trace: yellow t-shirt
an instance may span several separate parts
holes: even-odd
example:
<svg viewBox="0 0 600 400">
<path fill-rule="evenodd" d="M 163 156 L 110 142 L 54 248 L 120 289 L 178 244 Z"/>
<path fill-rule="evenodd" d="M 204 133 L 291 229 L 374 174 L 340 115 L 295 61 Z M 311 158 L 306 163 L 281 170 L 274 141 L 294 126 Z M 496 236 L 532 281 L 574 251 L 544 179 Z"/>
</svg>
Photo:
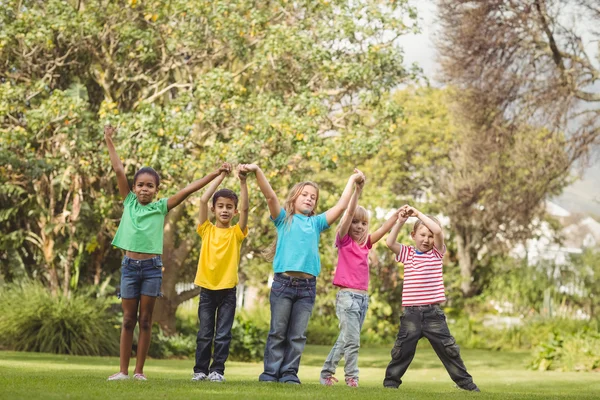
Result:
<svg viewBox="0 0 600 400">
<path fill-rule="evenodd" d="M 230 289 L 236 286 L 238 282 L 238 269 L 240 258 L 240 252 L 242 243 L 248 233 L 248 228 L 243 233 L 238 224 L 227 228 L 218 228 L 207 219 L 205 222 L 197 227 L 197 232 L 200 236 L 202 240 L 201 250 L 196 277 L 194 283 L 198 286 L 212 290 Z"/>
</svg>

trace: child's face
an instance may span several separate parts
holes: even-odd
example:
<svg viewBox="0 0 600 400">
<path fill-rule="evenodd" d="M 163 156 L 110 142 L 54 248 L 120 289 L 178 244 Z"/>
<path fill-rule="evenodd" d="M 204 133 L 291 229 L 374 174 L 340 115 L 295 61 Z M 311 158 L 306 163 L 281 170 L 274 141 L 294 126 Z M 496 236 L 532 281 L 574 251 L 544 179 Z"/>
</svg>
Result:
<svg viewBox="0 0 600 400">
<path fill-rule="evenodd" d="M 158 188 L 156 184 L 156 180 L 154 176 L 146 173 L 141 173 L 143 174 L 139 174 L 134 184 L 133 191 L 137 198 L 140 204 L 145 205 L 150 203 L 158 192 Z"/>
<path fill-rule="evenodd" d="M 357 241 L 361 239 L 368 228 L 368 222 L 366 221 L 355 218 L 353 218 L 349 230 L 349 234 L 351 238 L 355 241 Z"/>
<path fill-rule="evenodd" d="M 233 218 L 238 212 L 233 199 L 222 197 L 218 197 L 216 200 L 214 206 L 210 209 L 215 215 L 216 219 L 221 225 L 228 226 L 230 225 Z"/>
<path fill-rule="evenodd" d="M 318 194 L 316 188 L 309 185 L 305 185 L 302 189 L 301 193 L 296 199 L 294 203 L 294 207 L 295 213 L 300 213 L 306 215 L 310 214 L 314 209 Z"/>
<path fill-rule="evenodd" d="M 411 236 L 415 242 L 415 245 L 418 251 L 423 252 L 427 252 L 433 248 L 434 242 L 433 233 L 424 225 L 420 225 L 416 232 L 411 232 Z"/>
</svg>

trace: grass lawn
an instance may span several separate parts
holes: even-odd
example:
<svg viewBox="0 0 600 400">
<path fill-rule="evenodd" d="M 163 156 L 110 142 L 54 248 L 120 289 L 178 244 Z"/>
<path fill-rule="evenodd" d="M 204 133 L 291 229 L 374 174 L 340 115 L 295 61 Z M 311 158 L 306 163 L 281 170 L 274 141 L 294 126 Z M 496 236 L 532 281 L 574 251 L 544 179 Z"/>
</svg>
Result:
<svg viewBox="0 0 600 400">
<path fill-rule="evenodd" d="M 118 358 L 64 356 L 34 353 L 0 352 L 0 399 L 170 399 L 193 399 L 198 398 L 225 399 L 362 399 L 476 399 L 569 399 L 600 398 L 600 373 L 535 372 L 525 369 L 529 353 L 519 352 L 494 352 L 478 350 L 463 350 L 462 354 L 468 369 L 483 392 L 474 393 L 457 390 L 431 348 L 421 345 L 399 391 L 381 388 L 385 367 L 389 359 L 389 349 L 385 347 L 365 347 L 360 350 L 360 388 L 347 388 L 343 383 L 343 368 L 338 370 L 339 384 L 333 387 L 324 387 L 318 384 L 319 371 L 330 348 L 323 346 L 308 346 L 303 356 L 299 375 L 304 385 L 265 384 L 256 381 L 262 370 L 262 363 L 227 362 L 226 383 L 190 382 L 193 360 L 148 360 L 145 371 L 149 382 L 127 381 L 107 382 L 105 378 L 118 371 Z"/>
</svg>

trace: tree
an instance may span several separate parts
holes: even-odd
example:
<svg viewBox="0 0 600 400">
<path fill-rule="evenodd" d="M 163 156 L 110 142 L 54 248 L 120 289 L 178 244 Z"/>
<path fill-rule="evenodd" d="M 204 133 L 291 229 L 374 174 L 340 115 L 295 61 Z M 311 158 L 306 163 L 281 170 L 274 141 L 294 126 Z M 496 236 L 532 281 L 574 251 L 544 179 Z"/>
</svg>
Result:
<svg viewBox="0 0 600 400">
<path fill-rule="evenodd" d="M 212 167 L 217 159 L 259 162 L 268 172 L 275 188 L 289 187 L 291 182 L 337 165 L 347 148 L 344 138 L 354 138 L 352 154 L 375 152 L 381 126 L 396 115 L 381 104 L 386 93 L 412 77 L 402 64 L 402 55 L 394 40 L 399 36 L 414 29 L 415 12 L 406 2 L 288 1 L 118 1 L 14 1 L 5 1 L 0 12 L 0 40 L 2 135 L 2 180 L 15 190 L 2 192 L 2 210 L 12 230 L 2 241 L 3 248 L 22 243 L 21 260 L 28 265 L 33 259 L 41 261 L 45 268 L 27 273 L 40 273 L 54 290 L 70 291 L 66 284 L 76 264 L 81 266 L 82 279 L 97 283 L 118 272 L 116 266 L 105 261 L 117 258 L 108 243 L 116 228 L 120 211 L 114 192 L 115 187 L 107 156 L 101 146 L 101 126 L 108 121 L 120 127 L 117 144 L 129 176 L 141 165 L 153 165 L 162 175 L 161 195 L 165 197 Z M 157 305 L 156 316 L 167 330 L 173 331 L 175 310 L 180 303 L 199 292 L 195 290 L 177 294 L 175 284 L 193 273 L 196 262 L 190 255 L 198 245 L 194 232 L 194 211 L 183 206 L 170 213 L 165 226 L 164 256 L 167 264 L 164 275 L 162 300 Z M 273 234 L 259 211 L 250 219 L 251 235 L 243 250 L 252 255 Z M 42 197 L 45 206 L 38 210 L 34 199 Z M 68 163 L 60 158 L 69 152 Z M 30 246 L 31 233 L 37 246 Z M 369 131 L 371 139 L 359 134 Z"/>
<path fill-rule="evenodd" d="M 600 135 L 600 94 L 596 88 L 600 78 L 600 57 L 594 49 L 600 34 L 594 27 L 600 23 L 600 9 L 596 0 L 488 0 L 484 1 L 462 0 L 440 0 L 438 9 L 442 32 L 438 42 L 444 81 L 462 90 L 460 94 L 472 104 L 490 104 L 496 111 L 496 119 L 506 118 L 516 124 L 528 124 L 567 133 L 567 152 L 572 163 L 588 155 L 591 146 L 598 143 Z"/>
</svg>

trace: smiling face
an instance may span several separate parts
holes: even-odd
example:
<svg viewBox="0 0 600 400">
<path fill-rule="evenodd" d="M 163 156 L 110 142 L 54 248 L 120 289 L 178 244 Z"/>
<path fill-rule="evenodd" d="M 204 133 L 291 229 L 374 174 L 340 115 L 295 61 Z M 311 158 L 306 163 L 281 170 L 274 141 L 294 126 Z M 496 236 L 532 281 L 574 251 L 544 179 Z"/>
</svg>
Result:
<svg viewBox="0 0 600 400">
<path fill-rule="evenodd" d="M 304 185 L 300 191 L 298 196 L 294 202 L 294 210 L 296 214 L 302 214 L 307 215 L 311 214 L 315 207 L 316 203 L 318 199 L 318 190 L 314 187 L 310 185 Z"/>
<path fill-rule="evenodd" d="M 233 218 L 238 212 L 236 205 L 233 199 L 228 198 L 224 197 L 218 197 L 214 202 L 214 206 L 210 209 L 215 215 L 218 227 L 229 227 Z"/>
<path fill-rule="evenodd" d="M 158 192 L 158 188 L 155 176 L 149 173 L 140 173 L 136 178 L 135 183 L 134 181 L 133 191 L 137 198 L 140 204 L 145 205 L 151 203 Z"/>
<path fill-rule="evenodd" d="M 355 217 L 352 220 L 348 233 L 351 238 L 356 242 L 361 242 L 364 236 L 368 229 L 368 221 Z"/>
<path fill-rule="evenodd" d="M 434 237 L 432 232 L 423 224 L 418 226 L 416 231 L 411 232 L 411 236 L 415 242 L 416 249 L 420 252 L 426 252 L 432 249 L 434 244 Z"/>
</svg>

